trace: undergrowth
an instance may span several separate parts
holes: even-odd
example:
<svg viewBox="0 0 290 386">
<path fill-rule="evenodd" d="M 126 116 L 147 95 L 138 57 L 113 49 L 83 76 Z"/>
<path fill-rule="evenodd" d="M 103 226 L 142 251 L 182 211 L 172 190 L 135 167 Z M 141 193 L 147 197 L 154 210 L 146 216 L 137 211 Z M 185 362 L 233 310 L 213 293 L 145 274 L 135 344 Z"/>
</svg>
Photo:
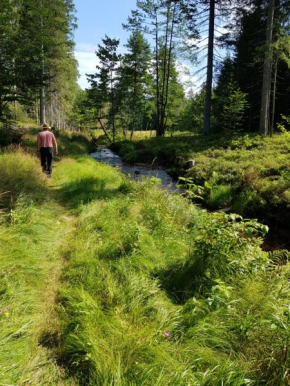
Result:
<svg viewBox="0 0 290 386">
<path fill-rule="evenodd" d="M 235 211 L 247 217 L 254 217 L 272 224 L 278 223 L 284 225 L 289 225 L 290 213 L 290 163 L 289 159 L 290 145 L 288 134 L 277 134 L 272 137 L 263 137 L 255 135 L 241 135 L 225 136 L 212 135 L 208 137 L 195 135 L 191 137 L 185 136 L 154 138 L 129 142 L 123 141 L 118 142 L 114 147 L 126 162 L 147 162 L 151 164 L 152 160 L 156 158 L 156 162 L 166 166 L 172 175 L 177 178 L 182 177 L 190 178 L 195 184 L 205 188 L 203 192 L 203 203 L 212 209 L 230 207 Z M 189 169 L 186 163 L 189 160 L 194 160 L 194 166 Z"/>
<path fill-rule="evenodd" d="M 271 264 L 267 254 L 260 249 L 261 236 L 267 230 L 253 221 L 244 221 L 238 216 L 222 214 L 210 214 L 196 209 L 182 198 L 161 191 L 149 180 L 140 184 L 119 179 L 116 172 L 109 189 L 100 188 L 98 199 L 82 205 L 76 231 L 72 234 L 70 252 L 67 256 L 67 267 L 63 273 L 59 308 L 61 323 L 60 345 L 57 351 L 59 362 L 82 385 L 232 385 L 259 384 L 275 385 L 285 381 L 289 364 L 287 348 L 289 287 L 288 283 L 289 267 L 287 261 L 277 269 Z M 84 158 L 81 166 L 87 171 L 90 164 Z M 100 165 L 99 173 L 105 167 Z"/>
<path fill-rule="evenodd" d="M 0 192 L 9 191 L 12 198 L 2 204 L 0 231 L 0 310 L 0 379 L 3 384 L 28 385 L 151 385 L 193 385 L 287 385 L 289 376 L 290 296 L 289 275 L 290 267 L 286 253 L 268 255 L 259 248 L 267 228 L 251 220 L 243 220 L 240 216 L 206 212 L 198 209 L 182 197 L 159 190 L 155 180 L 147 180 L 138 184 L 125 178 L 118 171 L 83 155 L 62 159 L 56 163 L 51 181 L 44 179 L 37 159 L 19 152 L 0 155 L 0 170 L 5 170 Z M 219 195 L 228 195 L 228 189 L 223 189 Z"/>
</svg>

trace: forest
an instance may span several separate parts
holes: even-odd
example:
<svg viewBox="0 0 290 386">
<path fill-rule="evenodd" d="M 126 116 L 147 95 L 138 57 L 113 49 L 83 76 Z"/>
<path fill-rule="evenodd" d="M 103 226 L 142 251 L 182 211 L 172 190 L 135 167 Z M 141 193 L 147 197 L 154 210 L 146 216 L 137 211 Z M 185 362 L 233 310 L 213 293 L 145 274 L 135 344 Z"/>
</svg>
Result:
<svg viewBox="0 0 290 386">
<path fill-rule="evenodd" d="M 86 74 L 88 87 L 79 86 L 81 66 L 77 59 L 75 33 L 85 20 L 78 19 L 78 8 L 90 6 L 71 0 L 0 0 L 0 373 L 0 385 L 143 386 L 282 386 L 290 385 L 290 224 L 290 0 L 132 0 L 132 10 L 120 24 L 128 39 L 123 41 L 108 30 L 95 43 L 94 70 Z M 36 145 L 44 123 L 57 141 L 58 149 L 53 156 L 53 171 L 49 176 L 41 166 Z M 108 152 L 124 166 L 108 165 L 104 153 Z M 166 173 L 170 183 L 164 184 L 158 173 Z M 114 10 L 116 0 L 108 0 Z"/>
</svg>

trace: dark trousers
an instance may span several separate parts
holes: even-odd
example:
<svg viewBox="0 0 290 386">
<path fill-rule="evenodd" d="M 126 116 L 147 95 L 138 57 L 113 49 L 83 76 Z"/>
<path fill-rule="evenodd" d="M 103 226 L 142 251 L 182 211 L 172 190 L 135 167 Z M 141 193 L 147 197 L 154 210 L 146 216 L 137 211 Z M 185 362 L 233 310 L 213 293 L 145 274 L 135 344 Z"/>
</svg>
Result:
<svg viewBox="0 0 290 386">
<path fill-rule="evenodd" d="M 53 147 L 41 147 L 40 149 L 41 163 L 42 169 L 44 172 L 48 172 L 50 175 L 52 171 Z"/>
</svg>

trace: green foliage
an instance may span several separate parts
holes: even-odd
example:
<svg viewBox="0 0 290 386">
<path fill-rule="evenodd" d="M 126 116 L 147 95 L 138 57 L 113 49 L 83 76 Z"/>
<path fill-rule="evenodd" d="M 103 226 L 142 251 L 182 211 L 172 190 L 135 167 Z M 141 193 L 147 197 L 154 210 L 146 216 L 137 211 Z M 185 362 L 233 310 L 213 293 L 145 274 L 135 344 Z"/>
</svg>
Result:
<svg viewBox="0 0 290 386">
<path fill-rule="evenodd" d="M 285 126 L 285 124 L 288 128 L 289 127 L 290 121 L 290 117 L 286 116 L 282 114 L 281 115 L 281 123 L 278 122 L 277 125 L 277 129 L 287 136 L 289 136 L 289 134 Z"/>
<path fill-rule="evenodd" d="M 219 208 L 219 207 L 228 205 L 232 201 L 233 191 L 232 187 L 228 185 L 217 185 L 210 190 L 210 193 L 207 202 L 212 208 Z"/>
<path fill-rule="evenodd" d="M 209 385 L 278 384 L 282 382 L 289 360 L 285 353 L 288 349 L 289 323 L 289 261 L 285 253 L 271 255 L 260 251 L 261 238 L 268 228 L 254 221 L 244 220 L 239 215 L 213 214 L 197 209 L 184 198 L 159 190 L 155 180 L 144 180 L 138 184 L 125 178 L 116 170 L 85 156 L 63 159 L 57 163 L 52 180 L 43 179 L 35 158 L 19 152 L 0 155 L 1 173 L 7 176 L 0 186 L 14 192 L 16 202 L 9 216 L 0 225 L 0 277 L 0 309 L 5 311 L 0 316 L 0 338 L 3 345 L 0 355 L 1 365 L 0 373 L 4 384 L 20 384 L 29 381 L 33 384 L 128 385 Z M 58 140 L 69 145 L 86 143 L 86 137 L 79 132 L 72 137 L 61 134 Z M 221 174 L 214 173 L 205 188 L 211 190 L 220 185 Z M 39 185 L 46 201 L 39 200 Z"/>
<path fill-rule="evenodd" d="M 21 128 L 16 126 L 13 122 L 7 122 L 5 123 L 0 125 L 0 147 L 4 147 L 9 145 L 12 144 L 19 144 L 22 142 L 25 132 Z"/>
<path fill-rule="evenodd" d="M 59 125 L 61 118 L 66 118 L 71 112 L 77 88 L 77 63 L 73 56 L 72 32 L 75 25 L 73 1 L 69 0 L 56 0 L 48 1 L 24 0 L 20 2 L 16 0 L 1 0 L 0 45 L 1 60 L 0 67 L 0 120 L 3 121 L 8 118 L 21 119 L 20 114 L 23 106 L 30 117 L 37 114 L 40 90 L 45 91 L 45 104 L 51 108 L 47 110 L 47 117 L 52 125 Z M 19 102 L 21 103 L 11 108 L 12 102 Z"/>
<path fill-rule="evenodd" d="M 56 351 L 59 361 L 80 384 L 150 384 L 165 385 L 188 384 L 253 384 L 257 382 L 276 382 L 284 376 L 278 371 L 264 371 L 274 357 L 276 364 L 284 366 L 285 360 L 278 355 L 288 333 L 280 331 L 288 292 L 279 292 L 289 269 L 286 262 L 285 276 L 277 275 L 270 268 L 267 254 L 260 250 L 260 237 L 268 230 L 253 221 L 244 221 L 238 216 L 223 214 L 210 214 L 196 209 L 181 198 L 156 189 L 155 183 L 149 180 L 138 184 L 117 178 L 117 171 L 83 158 L 78 161 L 65 160 L 56 172 L 56 182 L 68 199 L 71 185 L 85 176 L 102 179 L 107 187 L 96 186 L 96 198 L 84 205 L 79 206 L 83 201 L 82 196 L 76 196 L 72 203 L 79 213 L 75 231 L 71 233 L 66 267 L 62 275 L 62 287 L 60 293 L 61 339 Z M 271 352 L 264 349 L 266 344 L 271 348 Z M 83 195 L 89 188 L 83 185 Z"/>
<path fill-rule="evenodd" d="M 151 163 L 153 159 L 162 165 L 167 166 L 172 174 L 177 179 L 181 176 L 191 180 L 193 193 L 203 197 L 205 204 L 214 207 L 231 207 L 241 215 L 262 219 L 270 223 L 276 221 L 287 226 L 290 216 L 289 207 L 290 193 L 290 180 L 288 170 L 290 166 L 288 157 L 289 151 L 289 139 L 287 135 L 274 135 L 271 139 L 253 135 L 238 135 L 234 136 L 224 135 L 213 135 L 207 138 L 197 135 L 193 136 L 179 135 L 172 138 L 154 138 L 132 142 L 130 146 L 125 148 L 125 142 L 118 142 L 115 148 L 123 157 L 126 153 L 127 159 L 136 162 L 144 162 Z M 195 166 L 186 170 L 186 160 L 195 160 Z"/>
<path fill-rule="evenodd" d="M 240 128 L 244 118 L 245 110 L 247 106 L 247 102 L 246 100 L 247 94 L 241 91 L 241 90 L 234 78 L 234 66 L 230 58 L 228 56 L 224 62 L 220 71 L 218 82 L 214 95 L 213 106 L 213 112 L 215 123 L 215 131 L 232 131 Z"/>
<path fill-rule="evenodd" d="M 179 129 L 183 131 L 187 131 L 195 133 L 201 133 L 203 128 L 204 110 L 205 92 L 203 91 L 198 94 L 192 97 L 188 100 L 186 102 L 185 108 L 181 112 L 179 116 L 177 125 Z"/>
<path fill-rule="evenodd" d="M 101 65 L 96 66 L 97 70 L 98 70 L 96 74 L 88 75 L 88 79 L 90 83 L 91 87 L 88 91 L 88 97 L 92 104 L 94 105 L 96 118 L 100 120 L 105 119 L 107 126 L 112 132 L 113 142 L 115 142 L 116 128 L 116 115 L 120 106 L 120 100 L 117 94 L 117 85 L 118 81 L 117 72 L 121 57 L 122 56 L 116 53 L 120 42 L 119 40 L 110 38 L 107 35 L 102 39 L 103 45 L 98 45 L 98 50 L 96 53 Z"/>
<path fill-rule="evenodd" d="M 152 87 L 153 78 L 149 71 L 151 58 L 151 52 L 149 44 L 144 38 L 143 34 L 138 30 L 132 32 L 126 45 L 128 52 L 124 54 L 119 71 L 120 82 L 118 86 L 119 91 L 122 95 L 122 105 L 120 110 L 121 118 L 121 124 L 126 135 L 127 128 L 129 128 L 132 136 L 134 131 L 138 130 L 143 128 L 145 111 L 148 107 L 147 101 L 149 92 Z"/>
<path fill-rule="evenodd" d="M 192 199 L 199 199 L 203 200 L 204 188 L 193 183 L 193 180 L 189 178 L 179 177 L 178 182 L 182 181 L 182 184 L 179 183 L 177 186 L 178 188 L 182 188 L 187 198 Z"/>
</svg>

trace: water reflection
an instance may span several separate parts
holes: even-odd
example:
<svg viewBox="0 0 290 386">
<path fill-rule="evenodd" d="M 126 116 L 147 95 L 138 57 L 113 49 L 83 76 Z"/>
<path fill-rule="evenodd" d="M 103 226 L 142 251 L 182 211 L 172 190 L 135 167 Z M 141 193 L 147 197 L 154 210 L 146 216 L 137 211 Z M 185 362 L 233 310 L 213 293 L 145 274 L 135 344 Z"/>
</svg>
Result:
<svg viewBox="0 0 290 386">
<path fill-rule="evenodd" d="M 152 167 L 146 164 L 138 163 L 133 165 L 123 162 L 120 156 L 116 154 L 108 148 L 100 148 L 95 152 L 90 155 L 97 160 L 118 168 L 125 174 L 131 176 L 134 180 L 141 181 L 143 176 L 150 177 L 155 177 L 160 179 L 162 183 L 162 187 L 174 192 L 179 190 L 176 185 L 176 184 L 165 170 L 161 168 L 156 167 Z"/>
</svg>

